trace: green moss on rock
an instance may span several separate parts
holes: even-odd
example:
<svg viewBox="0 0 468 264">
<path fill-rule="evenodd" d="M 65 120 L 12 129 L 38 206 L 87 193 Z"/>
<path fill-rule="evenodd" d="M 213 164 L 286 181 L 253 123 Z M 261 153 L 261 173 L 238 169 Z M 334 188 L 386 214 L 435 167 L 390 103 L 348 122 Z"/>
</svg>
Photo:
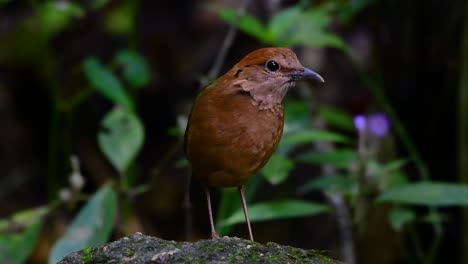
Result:
<svg viewBox="0 0 468 264">
<path fill-rule="evenodd" d="M 273 243 L 262 244 L 234 237 L 226 237 L 210 240 L 204 240 L 193 243 L 169 241 L 164 240 L 154 237 L 146 236 L 140 233 L 137 233 L 97 248 L 86 248 L 79 252 L 73 253 L 69 255 L 59 262 L 60 264 L 97 263 L 130 263 L 134 264 L 147 263 L 185 263 L 189 264 L 208 263 L 296 263 L 329 264 L 340 263 L 325 256 L 314 250 L 306 250 L 287 246 L 283 246 Z"/>
</svg>

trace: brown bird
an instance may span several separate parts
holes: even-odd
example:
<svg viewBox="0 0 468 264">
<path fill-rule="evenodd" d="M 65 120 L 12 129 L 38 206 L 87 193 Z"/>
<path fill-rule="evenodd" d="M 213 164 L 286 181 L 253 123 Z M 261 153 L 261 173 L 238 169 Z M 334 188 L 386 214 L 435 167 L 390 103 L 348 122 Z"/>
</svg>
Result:
<svg viewBox="0 0 468 264">
<path fill-rule="evenodd" d="M 185 134 L 184 150 L 189 161 L 192 175 L 204 184 L 209 214 L 212 238 L 218 237 L 215 230 L 211 205 L 210 192 L 211 188 L 230 187 L 238 187 L 239 189 L 250 238 L 253 242 L 253 237 L 245 199 L 245 185 L 249 178 L 265 165 L 277 147 L 283 132 L 284 116 L 282 101 L 288 90 L 296 81 L 305 80 L 316 80 L 324 83 L 323 78 L 315 72 L 303 67 L 292 50 L 287 48 L 262 48 L 248 54 L 230 70 L 207 87 L 200 93 L 193 104 Z"/>
</svg>

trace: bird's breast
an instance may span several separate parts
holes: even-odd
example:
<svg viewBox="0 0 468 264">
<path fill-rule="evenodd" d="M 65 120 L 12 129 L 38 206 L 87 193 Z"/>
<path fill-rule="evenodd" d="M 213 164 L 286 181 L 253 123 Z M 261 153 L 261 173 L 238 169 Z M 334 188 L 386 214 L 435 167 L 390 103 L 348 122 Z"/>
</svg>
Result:
<svg viewBox="0 0 468 264">
<path fill-rule="evenodd" d="M 275 150 L 282 136 L 284 119 L 283 112 L 283 107 L 279 105 L 269 109 L 261 109 L 253 103 L 250 96 L 243 94 L 224 96 L 208 96 L 200 98 L 192 110 L 187 138 L 188 156 L 194 176 L 214 187 L 238 186 L 243 184 L 255 173 L 264 166 Z"/>
</svg>

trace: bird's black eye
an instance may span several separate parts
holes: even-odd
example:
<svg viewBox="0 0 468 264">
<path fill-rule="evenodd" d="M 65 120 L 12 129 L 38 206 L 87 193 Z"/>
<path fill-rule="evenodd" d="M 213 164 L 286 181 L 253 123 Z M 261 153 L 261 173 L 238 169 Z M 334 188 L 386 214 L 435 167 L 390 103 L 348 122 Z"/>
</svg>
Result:
<svg viewBox="0 0 468 264">
<path fill-rule="evenodd" d="M 280 67 L 278 63 L 275 61 L 271 60 L 266 63 L 267 70 L 268 69 L 270 71 L 274 72 L 280 69 Z"/>
</svg>

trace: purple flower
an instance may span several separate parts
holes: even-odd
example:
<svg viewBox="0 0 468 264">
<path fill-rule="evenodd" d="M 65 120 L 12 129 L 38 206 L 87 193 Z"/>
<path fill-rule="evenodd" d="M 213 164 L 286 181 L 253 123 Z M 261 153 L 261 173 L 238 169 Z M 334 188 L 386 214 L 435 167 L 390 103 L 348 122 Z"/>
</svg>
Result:
<svg viewBox="0 0 468 264">
<path fill-rule="evenodd" d="M 354 117 L 354 124 L 356 128 L 359 132 L 364 132 L 366 129 L 366 117 L 363 115 L 358 115 Z"/>
<path fill-rule="evenodd" d="M 361 132 L 367 131 L 371 134 L 381 138 L 385 137 L 388 133 L 390 129 L 391 124 L 389 119 L 386 114 L 381 112 L 377 112 L 369 115 L 367 117 L 363 115 L 359 115 L 355 116 L 354 121 L 355 126 L 358 131 Z"/>
</svg>

